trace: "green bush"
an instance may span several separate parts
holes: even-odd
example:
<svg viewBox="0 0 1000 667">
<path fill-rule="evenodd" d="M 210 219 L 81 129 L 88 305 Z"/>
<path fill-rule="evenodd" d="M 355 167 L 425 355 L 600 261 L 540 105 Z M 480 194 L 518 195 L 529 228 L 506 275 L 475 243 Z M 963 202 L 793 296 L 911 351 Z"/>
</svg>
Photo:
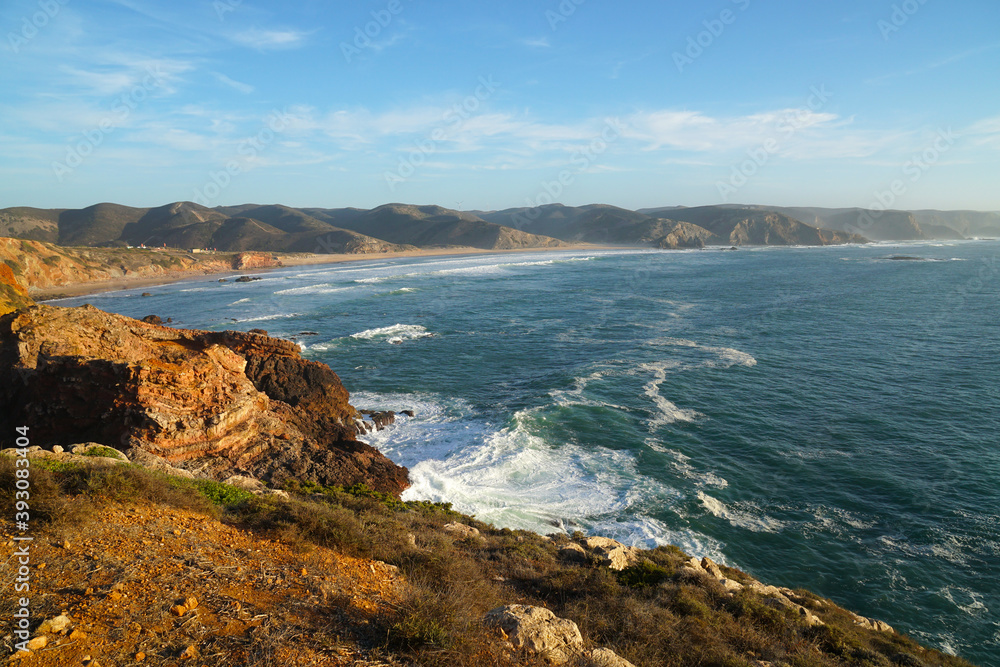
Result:
<svg viewBox="0 0 1000 667">
<path fill-rule="evenodd" d="M 100 447 L 94 447 L 86 451 L 81 455 L 88 457 L 103 457 L 120 459 L 120 454 L 117 450 L 107 447 L 102 446 Z"/>
<path fill-rule="evenodd" d="M 209 480 L 198 480 L 193 484 L 200 492 L 203 495 L 214 504 L 224 508 L 229 508 L 248 501 L 255 496 L 250 492 L 231 485 Z"/>
<path fill-rule="evenodd" d="M 659 584 L 669 578 L 671 574 L 667 569 L 648 560 L 644 560 L 620 571 L 617 574 L 618 579 L 621 584 L 630 588 L 648 588 Z"/>
</svg>

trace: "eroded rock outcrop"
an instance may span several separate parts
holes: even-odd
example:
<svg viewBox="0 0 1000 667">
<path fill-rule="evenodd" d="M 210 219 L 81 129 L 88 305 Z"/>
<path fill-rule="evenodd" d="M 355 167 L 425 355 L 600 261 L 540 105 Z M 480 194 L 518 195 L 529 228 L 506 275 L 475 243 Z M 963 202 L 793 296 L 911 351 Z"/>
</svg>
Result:
<svg viewBox="0 0 1000 667">
<path fill-rule="evenodd" d="M 232 269 L 239 270 L 269 268 L 282 267 L 282 263 L 271 253 L 259 252 L 242 252 L 236 254 L 232 260 Z"/>
<path fill-rule="evenodd" d="M 235 474 L 251 475 L 278 487 L 288 479 L 308 479 L 324 484 L 349 485 L 362 482 L 374 489 L 397 496 L 408 484 L 406 469 L 392 463 L 375 449 L 355 439 L 354 421 L 360 417 L 336 374 L 328 366 L 302 359 L 296 344 L 258 334 L 171 329 L 104 312 L 89 306 L 74 309 L 36 306 L 0 318 L 0 427 L 5 438 L 15 426 L 29 425 L 33 444 L 47 446 L 88 440 L 124 451 L 134 460 L 162 460 L 168 464 L 221 480 Z"/>
<path fill-rule="evenodd" d="M 576 623 L 570 620 L 558 617 L 548 609 L 536 606 L 515 604 L 497 608 L 489 612 L 484 619 L 485 625 L 499 630 L 510 648 L 540 655 L 550 664 L 571 667 L 636 667 L 607 648 L 586 649 L 583 638 Z"/>
<path fill-rule="evenodd" d="M 18 309 L 27 307 L 33 304 L 25 287 L 19 283 L 10 267 L 4 263 L 0 263 L 0 316 Z"/>
</svg>

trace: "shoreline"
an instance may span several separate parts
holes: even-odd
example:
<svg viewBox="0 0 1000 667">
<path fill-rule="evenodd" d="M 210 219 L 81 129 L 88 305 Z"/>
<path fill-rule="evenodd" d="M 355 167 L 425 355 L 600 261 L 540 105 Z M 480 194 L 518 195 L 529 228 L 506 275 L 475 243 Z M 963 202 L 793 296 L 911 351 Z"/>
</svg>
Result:
<svg viewBox="0 0 1000 667">
<path fill-rule="evenodd" d="M 419 257 L 484 255 L 502 255 L 520 253 L 551 252 L 566 252 L 600 250 L 633 249 L 631 246 L 598 245 L 580 243 L 550 248 L 486 249 L 470 247 L 458 247 L 369 254 L 272 253 L 281 261 L 281 266 L 254 269 L 209 271 L 195 269 L 152 277 L 125 277 L 109 280 L 68 284 L 55 287 L 37 289 L 29 286 L 29 296 L 38 303 L 105 293 L 166 285 L 207 276 L 217 276 L 222 277 L 259 274 L 289 267 L 335 264 L 374 260 Z"/>
</svg>

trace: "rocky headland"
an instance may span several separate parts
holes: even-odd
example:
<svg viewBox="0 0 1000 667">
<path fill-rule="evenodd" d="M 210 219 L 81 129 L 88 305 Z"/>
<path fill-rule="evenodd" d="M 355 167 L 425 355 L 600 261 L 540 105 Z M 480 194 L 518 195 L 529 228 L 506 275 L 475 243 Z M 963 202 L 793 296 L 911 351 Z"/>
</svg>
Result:
<svg viewBox="0 0 1000 667">
<path fill-rule="evenodd" d="M 174 249 L 128 248 L 83 248 L 63 247 L 44 242 L 0 237 L 0 262 L 24 288 L 32 292 L 51 291 L 56 288 L 83 284 L 98 287 L 103 283 L 124 279 L 148 279 L 163 281 L 173 278 L 225 272 L 274 268 L 282 266 L 282 262 L 269 252 L 196 253 Z"/>
<path fill-rule="evenodd" d="M 296 344 L 259 334 L 228 331 L 214 332 L 174 329 L 100 311 L 94 307 L 66 308 L 34 306 L 0 317 L 0 368 L 4 378 L 0 392 L 0 426 L 5 444 L 16 426 L 31 425 L 33 444 L 48 448 L 84 442 L 99 443 L 122 451 L 133 460 L 179 468 L 214 479 L 246 474 L 278 486 L 288 479 L 308 480 L 327 485 L 363 484 L 396 496 L 407 486 L 407 472 L 355 437 L 367 429 L 336 374 L 328 366 L 302 359 Z"/>
</svg>

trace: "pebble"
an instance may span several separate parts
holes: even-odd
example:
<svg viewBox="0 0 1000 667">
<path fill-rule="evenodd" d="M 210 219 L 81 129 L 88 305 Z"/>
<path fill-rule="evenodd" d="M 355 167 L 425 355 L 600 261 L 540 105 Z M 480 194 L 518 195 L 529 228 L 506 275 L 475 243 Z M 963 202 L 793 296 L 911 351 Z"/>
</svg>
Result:
<svg viewBox="0 0 1000 667">
<path fill-rule="evenodd" d="M 70 624 L 71 620 L 68 616 L 62 614 L 51 619 L 45 621 L 38 627 L 37 632 L 41 634 L 54 634 L 61 633 Z"/>
</svg>

